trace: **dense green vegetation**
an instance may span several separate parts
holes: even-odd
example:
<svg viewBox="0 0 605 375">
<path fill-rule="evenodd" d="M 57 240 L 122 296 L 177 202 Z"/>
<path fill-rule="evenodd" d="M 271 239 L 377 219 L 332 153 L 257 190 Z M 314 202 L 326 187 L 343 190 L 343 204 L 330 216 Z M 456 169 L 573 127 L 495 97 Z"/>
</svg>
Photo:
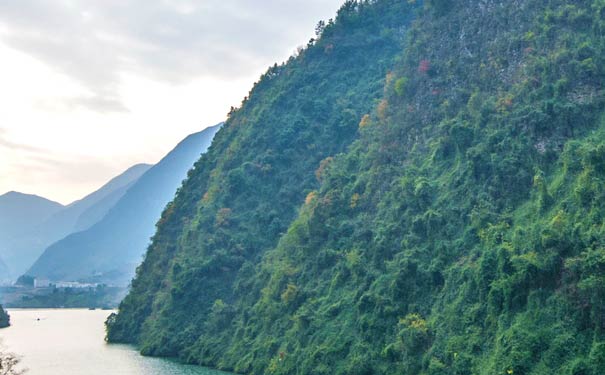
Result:
<svg viewBox="0 0 605 375">
<path fill-rule="evenodd" d="M 220 132 L 211 157 L 203 158 L 160 222 L 154 242 L 118 315 L 108 322 L 110 340 L 125 341 L 132 336 L 147 354 L 177 355 L 188 361 L 253 374 L 541 374 L 599 375 L 605 368 L 605 165 L 605 0 L 437 1 L 426 1 L 406 35 L 407 43 L 384 81 L 383 98 L 367 112 L 361 102 L 351 108 L 359 123 L 358 138 L 343 153 L 329 148 L 321 162 L 307 151 L 278 170 L 284 178 L 271 188 L 313 187 L 311 176 L 321 184 L 310 192 L 295 219 L 292 208 L 278 217 L 289 230 L 280 237 L 269 229 L 251 230 L 270 211 L 290 207 L 297 194 L 258 202 L 266 186 L 242 166 L 245 156 L 267 152 L 288 153 L 293 141 L 268 148 L 263 142 L 280 142 L 310 130 L 306 122 L 287 139 L 270 127 L 272 138 L 265 138 L 261 131 L 272 123 L 262 120 L 244 151 L 237 117 L 267 108 L 254 95 L 230 120 L 232 124 Z M 367 26 L 394 23 L 414 1 L 346 2 L 336 22 L 326 28 L 320 41 L 281 69 L 298 69 L 317 47 L 344 30 L 351 41 L 369 37 Z M 293 93 L 266 93 L 275 100 L 304 100 L 303 91 L 316 89 L 316 83 L 307 81 Z M 295 116 L 297 105 L 273 108 L 272 116 Z M 353 65 L 342 64 L 345 76 L 356 76 L 365 48 Z M 334 138 L 317 138 L 316 148 L 334 144 Z M 326 106 L 325 117 L 342 113 L 336 107 Z M 336 127 L 341 119 L 323 123 L 325 132 Z M 315 176 L 299 166 L 315 162 Z M 320 74 L 322 66 L 312 65 L 308 74 Z M 205 206 L 206 199 L 220 199 L 222 204 Z M 222 189 L 209 182 L 221 175 Z M 241 261 L 232 255 L 241 246 Z M 263 80 L 254 90 L 263 90 Z"/>
<path fill-rule="evenodd" d="M 2 305 L 0 305 L 0 328 L 5 328 L 9 326 L 10 326 L 10 317 L 7 312 L 3 309 Z"/>
<path fill-rule="evenodd" d="M 121 313 L 111 322 L 108 337 L 111 341 L 139 341 L 145 354 L 180 355 L 195 342 L 205 326 L 204 316 L 212 311 L 217 300 L 230 301 L 237 297 L 233 283 L 239 273 L 248 274 L 259 261 L 262 254 L 276 245 L 280 235 L 286 231 L 307 193 L 319 185 L 314 172 L 322 160 L 345 150 L 356 136 L 359 119 L 372 108 L 383 93 L 384 77 L 400 51 L 405 28 L 411 17 L 408 4 L 397 1 L 386 1 L 374 6 L 365 6 L 359 9 L 351 3 L 340 11 L 339 20 L 318 25 L 319 39 L 310 41 L 307 47 L 285 64 L 272 66 L 261 78 L 239 108 L 231 111 L 228 121 L 217 134 L 211 147 L 195 166 L 174 200 L 164 212 L 144 262 L 139 268 L 130 294 L 121 305 Z"/>
</svg>

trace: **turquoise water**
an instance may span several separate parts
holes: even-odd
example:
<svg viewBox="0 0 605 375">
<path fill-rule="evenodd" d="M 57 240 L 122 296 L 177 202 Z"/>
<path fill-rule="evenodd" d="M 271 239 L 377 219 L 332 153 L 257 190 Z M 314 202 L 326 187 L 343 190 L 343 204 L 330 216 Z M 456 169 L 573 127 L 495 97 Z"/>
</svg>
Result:
<svg viewBox="0 0 605 375">
<path fill-rule="evenodd" d="M 17 354 L 21 359 L 21 368 L 26 369 L 28 375 L 139 375 L 225 375 L 226 373 L 195 366 L 185 365 L 166 359 L 143 357 L 132 346 L 124 345 L 108 344 L 104 342 L 104 321 L 112 311 L 71 309 L 9 309 L 12 327 L 0 330 L 1 350 Z"/>
</svg>

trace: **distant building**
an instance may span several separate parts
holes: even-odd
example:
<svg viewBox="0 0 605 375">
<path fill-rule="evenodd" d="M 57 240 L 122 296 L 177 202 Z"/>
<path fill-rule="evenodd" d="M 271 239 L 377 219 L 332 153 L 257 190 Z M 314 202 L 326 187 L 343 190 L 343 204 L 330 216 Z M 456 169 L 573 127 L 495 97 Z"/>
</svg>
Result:
<svg viewBox="0 0 605 375">
<path fill-rule="evenodd" d="M 34 288 L 46 288 L 50 287 L 50 280 L 46 279 L 42 279 L 36 278 L 34 280 Z"/>
<path fill-rule="evenodd" d="M 55 283 L 55 287 L 58 288 L 73 288 L 77 289 L 84 288 L 93 288 L 97 287 L 98 284 L 88 283 L 84 283 L 65 281 L 60 281 Z"/>
</svg>

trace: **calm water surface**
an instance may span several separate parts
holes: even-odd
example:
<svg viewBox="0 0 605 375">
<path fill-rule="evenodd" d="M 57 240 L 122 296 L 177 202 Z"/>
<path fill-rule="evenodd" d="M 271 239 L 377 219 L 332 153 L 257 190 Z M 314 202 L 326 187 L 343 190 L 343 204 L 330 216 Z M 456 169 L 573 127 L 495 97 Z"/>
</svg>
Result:
<svg viewBox="0 0 605 375">
<path fill-rule="evenodd" d="M 225 375 L 226 373 L 195 366 L 188 366 L 164 359 L 142 357 L 132 346 L 104 343 L 104 321 L 112 311 L 69 309 L 9 309 L 12 326 L 0 331 L 3 349 L 21 356 L 22 367 L 27 369 L 27 375 L 115 375 Z"/>
</svg>

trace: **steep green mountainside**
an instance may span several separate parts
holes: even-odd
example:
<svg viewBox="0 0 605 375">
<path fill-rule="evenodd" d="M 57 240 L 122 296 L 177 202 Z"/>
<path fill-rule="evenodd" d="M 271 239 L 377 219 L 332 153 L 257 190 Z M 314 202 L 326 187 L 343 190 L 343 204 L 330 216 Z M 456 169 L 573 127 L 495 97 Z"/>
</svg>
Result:
<svg viewBox="0 0 605 375">
<path fill-rule="evenodd" d="M 318 187 L 319 183 L 314 173 L 321 161 L 330 156 L 343 152 L 356 136 L 359 119 L 373 107 L 383 94 L 384 77 L 402 48 L 402 39 L 412 14 L 408 2 L 385 0 L 370 6 L 357 7 L 351 2 L 340 10 L 337 20 L 317 27 L 322 36 L 283 65 L 270 68 L 252 90 L 240 109 L 233 111 L 206 154 L 202 157 L 158 223 L 158 230 L 133 283 L 131 292 L 121 305 L 119 316 L 110 320 L 109 341 L 140 343 L 147 354 L 184 356 L 204 330 L 205 318 L 217 300 L 232 301 L 237 297 L 233 283 L 239 273 L 248 274 L 266 250 L 274 248 L 280 235 L 285 233 L 309 191 Z"/>
<path fill-rule="evenodd" d="M 181 235 L 173 258 L 163 291 L 157 295 L 138 342 L 148 354 L 176 354 L 189 361 L 254 374 L 551 374 L 598 375 L 605 370 L 605 210 L 602 204 L 605 194 L 605 1 L 513 0 L 428 0 L 408 33 L 405 52 L 386 81 L 383 99 L 360 122 L 359 137 L 345 153 L 317 164 L 321 187 L 307 195 L 306 202 L 274 250 L 266 251 L 258 264 L 246 263 L 232 281 L 221 285 L 221 271 L 206 252 L 185 251 L 203 226 Z M 109 327 L 109 338 L 136 331 L 134 302 L 150 296 L 137 290 L 136 286 Z M 162 270 L 146 269 L 144 263 L 137 280 L 152 283 Z M 182 350 L 163 352 L 158 347 L 174 347 L 173 340 L 183 344 Z M 211 309 L 201 308 L 195 299 L 214 302 Z M 377 0 L 366 5 L 373 10 L 387 3 Z M 151 250 L 147 259 L 160 256 Z M 196 218 L 203 218 L 203 207 Z"/>
<path fill-rule="evenodd" d="M 195 355 L 205 361 L 207 353 L 216 353 L 226 366 L 253 364 L 254 373 L 377 374 L 600 374 L 604 368 L 604 313 L 603 185 L 605 154 L 603 111 L 603 3 L 552 1 L 459 1 L 451 4 L 436 2 L 414 26 L 403 62 L 387 85 L 385 99 L 361 130 L 361 140 L 328 167 L 320 190 L 309 197 L 308 203 L 275 250 L 267 255 L 254 276 L 240 280 L 242 298 L 232 307 L 233 316 L 221 325 L 207 319 L 214 333 L 229 345 L 216 348 L 210 335 L 200 338 Z"/>
</svg>

